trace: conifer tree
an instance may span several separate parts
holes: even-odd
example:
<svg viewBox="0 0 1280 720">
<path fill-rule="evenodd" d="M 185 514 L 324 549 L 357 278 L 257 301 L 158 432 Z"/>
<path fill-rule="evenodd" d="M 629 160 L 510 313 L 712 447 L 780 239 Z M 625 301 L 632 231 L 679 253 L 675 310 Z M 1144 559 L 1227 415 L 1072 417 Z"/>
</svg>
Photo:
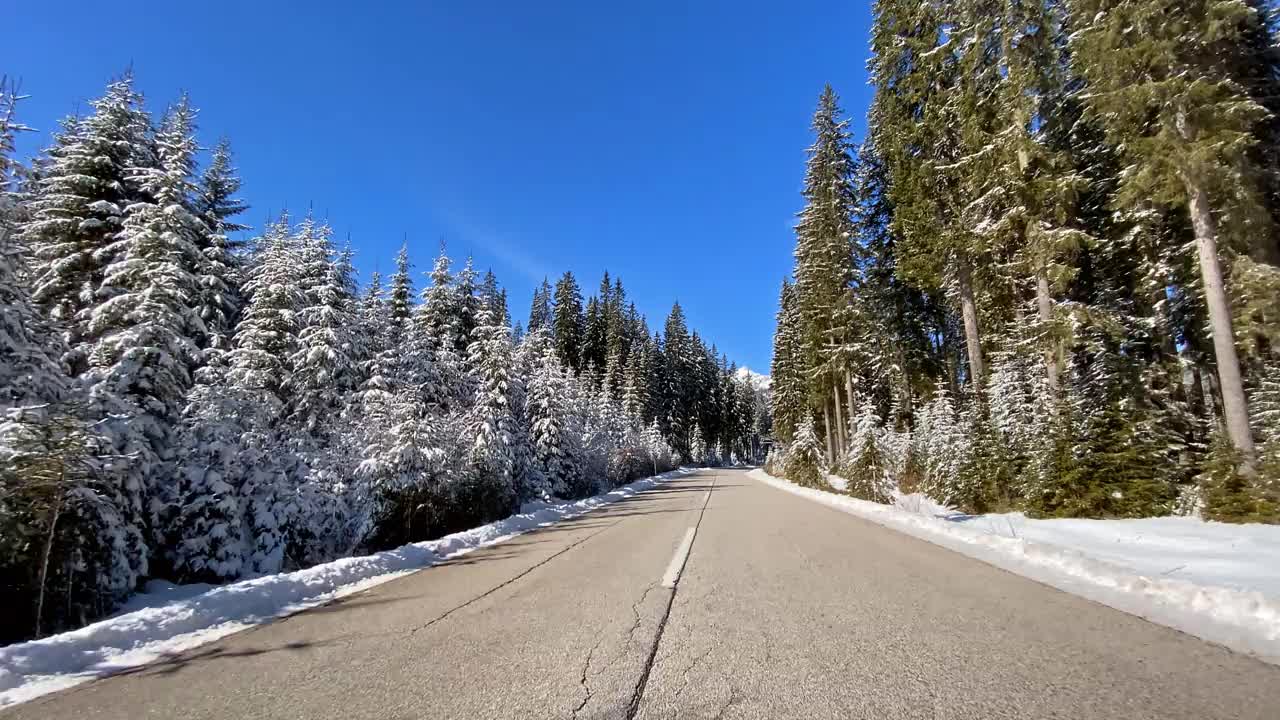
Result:
<svg viewBox="0 0 1280 720">
<path fill-rule="evenodd" d="M 531 306 L 526 332 L 530 334 L 542 329 L 551 327 L 553 323 L 552 306 L 552 289 L 548 280 L 544 278 L 541 285 L 535 289 Z"/>
<path fill-rule="evenodd" d="M 150 119 L 142 107 L 142 96 L 134 89 L 132 76 L 128 74 L 110 84 L 104 96 L 91 104 L 93 111 L 88 117 L 67 119 L 41 161 L 41 170 L 27 205 L 30 218 L 21 233 L 33 256 L 33 297 L 46 314 L 61 325 L 66 337 L 72 374 L 79 375 L 87 366 L 90 316 L 98 297 L 106 265 L 113 259 L 110 248 L 122 229 L 128 207 L 146 198 L 136 179 L 139 175 L 134 169 L 154 166 Z"/>
<path fill-rule="evenodd" d="M 797 428 L 794 441 L 788 447 L 784 472 L 788 480 L 807 487 L 820 487 L 824 482 L 824 475 L 826 467 L 821 446 L 815 432 L 813 415 L 810 413 L 803 416 Z"/>
<path fill-rule="evenodd" d="M 801 361 L 808 384 L 808 399 L 811 407 L 824 409 L 824 416 L 841 412 L 839 385 L 847 367 L 841 367 L 836 349 L 846 344 L 849 293 L 855 278 L 852 249 L 854 208 L 853 181 L 855 170 L 850 134 L 835 92 L 828 85 L 820 97 L 811 128 L 816 136 L 814 144 L 809 148 L 803 192 L 806 204 L 799 216 L 796 232 L 794 304 L 800 324 Z M 832 459 L 838 448 L 831 446 L 833 424 L 827 421 L 828 459 Z"/>
<path fill-rule="evenodd" d="M 237 223 L 234 218 L 248 209 L 248 205 L 236 197 L 242 183 L 233 165 L 229 141 L 224 138 L 214 147 L 209 165 L 201 175 L 194 195 L 193 210 L 203 221 L 207 229 L 200 247 L 201 261 L 198 267 L 200 298 L 199 314 L 206 328 L 201 347 L 223 349 L 228 347 L 233 326 L 244 301 L 241 290 L 242 276 L 241 258 L 237 255 L 243 244 L 230 237 L 231 233 L 247 230 L 247 226 Z"/>
<path fill-rule="evenodd" d="M 563 363 L 573 368 L 575 372 L 579 372 L 584 368 L 582 364 L 585 327 L 581 293 L 572 272 L 566 272 L 556 284 L 554 295 L 554 307 L 553 328 L 555 348 Z"/>
<path fill-rule="evenodd" d="M 1249 155 L 1257 140 L 1255 132 L 1268 113 L 1249 93 L 1243 69 L 1249 66 L 1245 39 L 1262 21 L 1256 8 L 1246 3 L 1210 0 L 1188 4 L 1151 0 L 1088 0 L 1071 4 L 1073 64 L 1089 88 L 1084 95 L 1087 108 L 1103 125 L 1112 144 L 1123 148 L 1132 169 L 1124 173 L 1116 203 L 1122 207 L 1140 207 L 1149 202 L 1186 211 L 1194 232 L 1196 254 L 1207 308 L 1228 436 L 1248 476 L 1255 470 L 1256 458 L 1221 256 L 1231 248 L 1221 243 L 1221 220 L 1214 214 L 1258 215 L 1259 189 Z M 1132 41 L 1128 28 L 1141 28 Z"/>
<path fill-rule="evenodd" d="M 157 165 L 131 168 L 128 180 L 143 190 L 144 198 L 127 206 L 121 230 L 103 252 L 110 260 L 103 269 L 98 304 L 89 310 L 85 337 L 91 341 L 85 378 L 89 391 L 91 417 L 105 419 L 102 428 L 121 455 L 133 456 L 126 483 L 137 487 L 157 549 L 167 544 L 165 527 L 177 501 L 178 485 L 167 478 L 163 463 L 171 458 L 172 434 L 192 384 L 192 372 L 199 362 L 199 339 L 205 330 L 198 311 L 200 246 L 208 228 L 190 206 L 196 146 L 194 135 L 194 112 L 184 97 L 168 114 L 156 137 Z"/>
<path fill-rule="evenodd" d="M 771 372 L 773 391 L 771 407 L 775 430 L 780 441 L 788 444 L 806 411 L 806 382 L 801 354 L 800 319 L 795 304 L 793 287 L 788 280 L 784 280 L 780 296 Z"/>
<path fill-rule="evenodd" d="M 511 508 L 516 499 L 515 489 L 522 480 L 514 449 L 514 439 L 517 421 L 513 408 L 513 393 L 518 380 L 512 376 L 513 354 L 508 328 L 495 323 L 495 319 L 485 310 L 481 310 L 468 355 L 468 370 L 475 388 L 475 395 L 468 421 L 469 434 L 472 440 L 462 498 L 464 503 L 474 508 L 484 517 L 499 517 Z"/>
</svg>

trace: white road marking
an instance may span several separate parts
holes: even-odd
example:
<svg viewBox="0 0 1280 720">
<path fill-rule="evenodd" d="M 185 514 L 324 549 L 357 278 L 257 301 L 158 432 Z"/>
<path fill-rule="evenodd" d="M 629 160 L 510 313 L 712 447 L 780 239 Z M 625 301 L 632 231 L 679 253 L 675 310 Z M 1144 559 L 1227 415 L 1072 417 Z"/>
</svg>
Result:
<svg viewBox="0 0 1280 720">
<path fill-rule="evenodd" d="M 690 552 L 697 527 L 690 527 L 686 532 L 682 541 L 675 553 L 662 579 L 662 586 L 668 588 L 674 588 L 679 578 Z"/>
</svg>

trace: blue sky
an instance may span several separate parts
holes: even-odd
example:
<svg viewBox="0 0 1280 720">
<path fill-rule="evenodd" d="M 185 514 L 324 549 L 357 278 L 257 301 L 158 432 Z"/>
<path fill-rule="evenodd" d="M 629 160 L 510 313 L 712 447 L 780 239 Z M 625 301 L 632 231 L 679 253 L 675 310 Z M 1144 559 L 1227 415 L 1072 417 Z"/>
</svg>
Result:
<svg viewBox="0 0 1280 720">
<path fill-rule="evenodd" d="M 284 207 L 326 215 L 341 238 L 350 234 L 362 272 L 386 268 L 406 236 L 418 271 L 427 271 L 443 237 L 455 259 L 471 253 L 481 268 L 491 267 L 510 291 L 515 317 L 524 319 L 534 283 L 570 269 L 592 290 L 604 269 L 619 275 L 651 325 L 660 324 L 677 297 L 694 326 L 737 362 L 767 372 L 778 284 L 789 268 L 810 115 L 824 82 L 836 87 L 860 137 L 870 96 L 865 73 L 870 8 L 862 3 L 760 2 L 312 2 L 285 9 L 269 2 L 172 3 L 71 1 L 15 3 L 0 51 L 0 72 L 20 78 L 30 98 L 21 107 L 24 121 L 41 131 L 21 148 L 29 152 L 46 142 L 57 121 L 100 94 L 106 82 L 130 64 L 155 113 L 186 89 L 200 109 L 201 141 L 208 146 L 223 134 L 234 142 L 253 226 Z"/>
</svg>

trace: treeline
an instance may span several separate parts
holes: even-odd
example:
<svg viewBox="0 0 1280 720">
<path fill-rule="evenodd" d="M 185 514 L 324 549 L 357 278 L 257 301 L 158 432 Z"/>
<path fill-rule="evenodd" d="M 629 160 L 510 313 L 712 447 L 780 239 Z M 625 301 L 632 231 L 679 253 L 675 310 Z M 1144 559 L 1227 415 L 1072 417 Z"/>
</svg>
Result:
<svg viewBox="0 0 1280 720">
<path fill-rule="evenodd" d="M 1280 165 L 1280 67 L 1271 6 L 1259 1 L 1062 0 L 877 1 L 869 68 L 875 89 L 866 139 L 855 147 L 833 91 L 823 93 L 814 119 L 792 281 L 783 282 L 773 363 L 775 421 L 782 444 L 770 467 L 799 481 L 817 483 L 828 468 L 849 477 L 854 494 L 883 501 L 894 487 L 923 490 L 969 511 L 1018 508 L 1046 516 L 1125 517 L 1201 511 L 1211 519 L 1275 522 L 1280 515 Z"/>
<path fill-rule="evenodd" d="M 329 226 L 309 215 L 296 222 L 282 215 L 247 242 L 231 150 L 221 141 L 200 169 L 194 108 L 184 96 L 154 122 L 129 76 L 112 83 L 85 116 L 69 118 L 29 168 L 12 159 L 19 94 L 7 83 L 0 94 L 0 423 L 0 605 L 6 618 L 0 641 L 11 641 L 85 623 L 108 612 L 147 578 L 222 582 L 435 537 L 506 516 L 530 500 L 582 497 L 686 462 L 713 463 L 752 458 L 764 402 L 726 359 L 688 328 L 677 303 L 661 331 L 651 331 L 618 281 L 607 276 L 586 304 L 572 274 L 538 288 L 526 330 L 512 326 L 505 293 L 492 273 L 478 273 L 469 261 L 455 272 L 442 248 L 419 294 L 406 247 L 391 276 L 358 289 L 349 248 L 336 247 Z"/>
</svg>

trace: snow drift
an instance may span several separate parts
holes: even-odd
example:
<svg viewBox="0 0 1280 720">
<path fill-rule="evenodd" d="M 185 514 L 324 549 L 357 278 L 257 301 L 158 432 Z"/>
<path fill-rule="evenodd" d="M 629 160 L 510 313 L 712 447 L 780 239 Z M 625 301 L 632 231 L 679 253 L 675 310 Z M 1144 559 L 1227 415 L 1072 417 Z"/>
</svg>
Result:
<svg viewBox="0 0 1280 720">
<path fill-rule="evenodd" d="M 150 662 L 168 654 L 186 650 L 272 619 L 283 617 L 364 590 L 458 555 L 564 519 L 571 518 L 653 488 L 664 480 L 691 472 L 678 470 L 652 478 L 644 479 L 586 499 L 559 504 L 529 503 L 521 514 L 432 541 L 417 543 L 367 556 L 345 558 L 294 572 L 262 576 L 222 586 L 176 586 L 158 582 L 130 600 L 120 614 L 79 629 L 42 639 L 0 648 L 0 707 L 21 702 L 93 679 Z"/>
<path fill-rule="evenodd" d="M 1231 526 L 1188 518 L 1155 518 L 1140 520 L 1030 520 L 1019 514 L 971 516 L 956 513 L 920 495 L 900 496 L 895 506 L 882 505 L 826 491 L 801 487 L 756 469 L 750 476 L 766 484 L 941 546 L 1051 586 L 1273 663 L 1280 664 L 1280 526 Z"/>
</svg>

